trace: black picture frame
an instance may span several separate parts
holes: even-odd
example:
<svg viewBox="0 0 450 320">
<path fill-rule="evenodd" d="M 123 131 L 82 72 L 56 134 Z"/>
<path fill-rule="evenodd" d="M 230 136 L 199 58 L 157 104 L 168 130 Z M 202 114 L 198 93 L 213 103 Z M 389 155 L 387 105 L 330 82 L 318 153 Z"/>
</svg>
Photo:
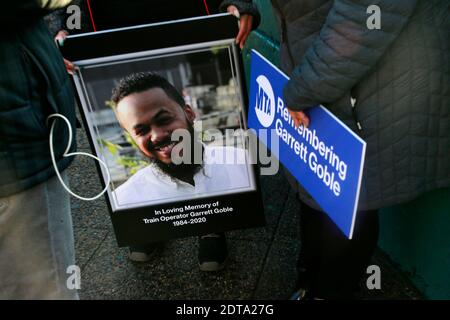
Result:
<svg viewBox="0 0 450 320">
<path fill-rule="evenodd" d="M 234 64 L 243 114 L 242 123 L 246 129 L 248 98 L 243 71 L 242 57 L 234 39 L 238 31 L 237 18 L 228 14 L 216 15 L 123 28 L 78 35 L 68 37 L 61 49 L 63 56 L 74 63 L 76 71 L 72 80 L 76 91 L 80 112 L 92 151 L 95 155 L 99 156 L 95 130 L 86 112 L 89 101 L 89 95 L 80 81 L 83 68 L 102 65 L 106 63 L 121 63 L 125 61 L 147 57 L 162 56 L 166 53 L 183 52 L 218 44 L 222 44 L 231 48 L 233 60 L 229 63 Z M 116 237 L 119 246 L 137 245 L 204 234 L 264 226 L 265 220 L 257 165 L 252 164 L 250 173 L 253 180 L 252 190 L 244 192 L 192 199 L 187 199 L 159 204 L 122 209 L 115 208 L 110 189 L 105 195 Z M 197 206 L 205 203 L 216 204 L 221 208 L 232 208 L 232 211 L 208 215 L 206 222 L 186 224 L 175 226 L 172 221 L 155 221 L 157 211 L 162 212 L 175 207 Z M 97 168 L 103 188 L 105 187 L 105 178 L 104 169 L 97 162 Z M 142 41 L 142 39 L 151 39 L 151 41 Z"/>
</svg>

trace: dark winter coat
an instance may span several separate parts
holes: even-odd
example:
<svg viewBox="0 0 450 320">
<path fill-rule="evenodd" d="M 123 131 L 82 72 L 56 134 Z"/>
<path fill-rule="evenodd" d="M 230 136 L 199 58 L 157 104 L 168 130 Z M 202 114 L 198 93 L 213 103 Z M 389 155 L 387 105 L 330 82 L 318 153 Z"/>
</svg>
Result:
<svg viewBox="0 0 450 320">
<path fill-rule="evenodd" d="M 360 209 L 373 209 L 408 201 L 427 191 L 450 185 L 450 0 L 334 0 L 272 0 L 281 21 L 285 25 L 281 54 L 282 68 L 292 77 L 284 91 L 285 100 L 290 108 L 300 110 L 318 104 L 323 104 L 359 134 L 368 143 L 360 204 Z M 367 9 L 372 4 L 381 8 L 381 29 L 368 30 L 366 22 L 369 16 Z M 356 112 L 352 115 L 350 96 L 356 99 Z M 356 121 L 361 124 L 362 130 L 357 130 Z"/>
<path fill-rule="evenodd" d="M 301 110 L 321 103 L 360 135 L 367 143 L 367 149 L 359 209 L 374 209 L 408 201 L 427 191 L 450 185 L 450 0 L 272 0 L 281 28 L 281 67 L 291 78 L 284 90 L 284 97 L 289 109 Z M 372 15 L 366 11 L 370 5 L 377 5 L 381 10 L 381 29 L 368 29 L 366 21 Z M 314 206 L 312 201 L 290 176 L 291 183 L 300 191 L 301 199 Z M 355 109 L 352 113 L 351 96 L 356 99 Z M 357 127 L 357 121 L 362 126 L 360 131 Z"/>
<path fill-rule="evenodd" d="M 48 12 L 39 7 L 37 0 L 7 1 L 0 12 L 0 146 L 0 197 L 8 196 L 32 187 L 49 179 L 55 172 L 51 161 L 49 147 L 49 128 L 46 122 L 48 115 L 55 113 L 59 113 L 67 117 L 73 126 L 75 119 L 74 98 L 71 84 L 61 56 L 42 18 Z M 71 159 L 61 157 L 68 143 L 68 132 L 63 122 L 59 120 L 54 133 L 54 142 L 56 158 L 60 171 L 64 170 L 70 163 Z"/>
</svg>

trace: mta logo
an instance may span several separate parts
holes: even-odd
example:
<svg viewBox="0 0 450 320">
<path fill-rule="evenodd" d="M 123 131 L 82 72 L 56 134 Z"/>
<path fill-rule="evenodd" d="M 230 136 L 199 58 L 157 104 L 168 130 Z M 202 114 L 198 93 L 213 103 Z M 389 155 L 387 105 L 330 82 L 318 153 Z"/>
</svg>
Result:
<svg viewBox="0 0 450 320">
<path fill-rule="evenodd" d="M 270 114 L 270 107 L 271 109 L 270 100 L 268 94 L 264 91 L 263 87 L 259 86 L 259 89 L 256 98 L 256 108 L 263 112 L 267 114 Z"/>
<path fill-rule="evenodd" d="M 255 110 L 257 117 L 263 127 L 269 127 L 272 125 L 275 115 L 275 102 L 274 93 L 271 85 L 268 79 L 265 76 L 261 75 L 256 78 L 257 86 L 255 102 Z"/>
</svg>

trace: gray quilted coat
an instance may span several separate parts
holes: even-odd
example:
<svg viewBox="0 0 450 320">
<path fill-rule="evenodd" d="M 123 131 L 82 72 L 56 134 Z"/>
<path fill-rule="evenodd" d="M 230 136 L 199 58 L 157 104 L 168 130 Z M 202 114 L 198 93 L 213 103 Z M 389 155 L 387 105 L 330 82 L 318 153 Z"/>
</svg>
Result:
<svg viewBox="0 0 450 320">
<path fill-rule="evenodd" d="M 282 68 L 291 78 L 284 90 L 284 97 L 290 109 L 300 110 L 321 103 L 347 124 L 367 142 L 366 160 L 359 208 L 363 210 L 374 209 L 408 201 L 427 191 L 450 185 L 450 0 L 273 0 L 272 3 L 278 14 L 282 32 L 281 57 Z M 368 17 L 367 7 L 374 4 L 381 8 L 381 29 L 368 30 L 366 22 Z M 290 181 L 300 192 L 301 199 L 311 205 L 316 206 L 290 176 Z M 356 99 L 355 107 L 352 111 L 351 96 Z"/>
</svg>

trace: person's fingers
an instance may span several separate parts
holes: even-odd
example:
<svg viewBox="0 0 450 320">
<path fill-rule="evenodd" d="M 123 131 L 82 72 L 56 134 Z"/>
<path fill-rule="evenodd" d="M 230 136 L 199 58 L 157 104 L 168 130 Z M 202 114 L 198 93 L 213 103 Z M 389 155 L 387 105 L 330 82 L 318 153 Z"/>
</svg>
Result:
<svg viewBox="0 0 450 320">
<path fill-rule="evenodd" d="M 292 120 L 293 118 L 295 128 L 298 128 L 300 125 L 301 124 L 298 118 L 296 117 L 292 117 Z"/>
<path fill-rule="evenodd" d="M 55 35 L 54 40 L 55 42 L 59 43 L 60 47 L 61 46 L 63 45 L 65 40 L 69 34 L 66 30 L 61 30 Z"/>
<path fill-rule="evenodd" d="M 236 6 L 232 5 L 231 5 L 227 7 L 227 12 L 234 15 L 238 18 L 239 18 L 239 12 Z"/>
<path fill-rule="evenodd" d="M 245 20 L 244 30 L 245 30 L 240 40 L 240 45 L 241 49 L 243 48 L 252 29 L 253 21 L 253 17 L 250 15 L 245 15 L 246 21 Z"/>
<path fill-rule="evenodd" d="M 289 112 L 294 122 L 294 124 L 297 128 L 298 127 L 301 125 L 305 126 L 303 127 L 308 127 L 309 125 L 309 119 L 304 112 L 300 111 L 297 111 L 289 110 Z"/>
<path fill-rule="evenodd" d="M 304 112 L 300 112 L 299 115 L 300 120 L 305 127 L 308 127 L 309 125 L 309 119 Z"/>
<path fill-rule="evenodd" d="M 66 67 L 67 72 L 72 75 L 74 74 L 74 65 L 69 61 L 65 59 L 64 58 L 64 62 Z"/>
<path fill-rule="evenodd" d="M 236 44 L 240 44 L 244 35 L 246 31 L 246 26 L 247 22 L 246 15 L 245 15 L 240 18 L 239 31 L 237 36 L 236 37 Z"/>
<path fill-rule="evenodd" d="M 245 43 L 248 36 L 251 31 L 253 23 L 253 18 L 252 16 L 247 14 L 241 15 L 240 14 L 238 10 L 234 5 L 231 5 L 227 7 L 227 11 L 235 16 L 239 19 L 239 29 L 238 33 L 236 37 L 236 42 L 240 47 L 242 49 Z"/>
<path fill-rule="evenodd" d="M 289 110 L 291 117 L 294 122 L 295 127 L 297 127 L 301 124 L 300 121 L 299 117 L 298 117 L 296 112 L 293 112 Z"/>
<path fill-rule="evenodd" d="M 249 32 L 249 16 L 247 15 L 243 15 L 245 16 L 241 17 L 241 25 L 240 30 L 241 28 L 242 32 L 240 32 L 240 37 L 239 42 L 241 49 L 243 48 L 244 44 Z"/>
<path fill-rule="evenodd" d="M 244 40 L 244 42 L 246 41 L 253 28 L 253 16 L 249 15 L 248 18 L 247 31 L 246 36 Z"/>
</svg>

